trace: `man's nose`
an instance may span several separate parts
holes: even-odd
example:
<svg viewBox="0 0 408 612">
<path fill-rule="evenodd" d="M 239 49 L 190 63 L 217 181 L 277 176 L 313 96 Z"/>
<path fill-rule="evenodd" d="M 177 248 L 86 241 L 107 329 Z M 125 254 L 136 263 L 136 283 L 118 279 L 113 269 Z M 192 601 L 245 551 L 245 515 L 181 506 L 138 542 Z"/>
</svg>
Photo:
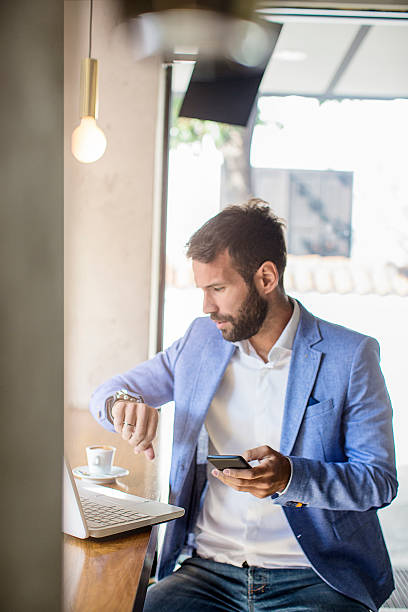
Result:
<svg viewBox="0 0 408 612">
<path fill-rule="evenodd" d="M 208 295 L 204 294 L 203 303 L 203 310 L 204 314 L 211 314 L 217 312 L 218 308 L 217 307 Z"/>
</svg>

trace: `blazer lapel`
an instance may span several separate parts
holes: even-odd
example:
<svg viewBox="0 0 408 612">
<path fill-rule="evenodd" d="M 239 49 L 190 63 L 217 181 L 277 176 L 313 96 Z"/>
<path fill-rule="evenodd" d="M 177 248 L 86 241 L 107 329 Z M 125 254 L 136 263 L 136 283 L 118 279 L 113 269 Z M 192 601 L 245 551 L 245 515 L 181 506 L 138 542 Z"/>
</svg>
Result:
<svg viewBox="0 0 408 612">
<path fill-rule="evenodd" d="M 222 378 L 226 368 L 236 347 L 231 343 L 224 340 L 221 334 L 217 330 L 217 333 L 211 334 L 203 348 L 200 362 L 197 368 L 195 376 L 195 383 L 189 401 L 189 408 L 186 416 L 182 434 L 179 439 L 187 438 L 195 439 L 205 419 L 206 414 Z"/>
<path fill-rule="evenodd" d="M 299 326 L 295 337 L 287 385 L 280 446 L 280 452 L 286 455 L 291 453 L 301 424 L 308 400 L 311 395 L 320 364 L 322 353 L 311 347 L 322 339 L 316 319 L 300 304 L 301 312 Z"/>
</svg>

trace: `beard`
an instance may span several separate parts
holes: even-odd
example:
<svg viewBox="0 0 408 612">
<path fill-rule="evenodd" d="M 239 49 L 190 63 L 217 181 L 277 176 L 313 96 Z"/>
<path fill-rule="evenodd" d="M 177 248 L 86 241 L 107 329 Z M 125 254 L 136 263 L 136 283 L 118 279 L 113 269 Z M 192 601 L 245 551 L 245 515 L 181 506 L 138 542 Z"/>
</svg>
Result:
<svg viewBox="0 0 408 612">
<path fill-rule="evenodd" d="M 227 315 L 221 314 L 211 315 L 212 319 L 218 321 L 229 321 L 233 326 L 229 329 L 222 329 L 221 331 L 225 340 L 232 342 L 236 342 L 248 339 L 257 334 L 264 322 L 268 311 L 268 302 L 259 295 L 252 280 L 249 289 L 248 294 L 242 303 L 236 316 Z"/>
</svg>

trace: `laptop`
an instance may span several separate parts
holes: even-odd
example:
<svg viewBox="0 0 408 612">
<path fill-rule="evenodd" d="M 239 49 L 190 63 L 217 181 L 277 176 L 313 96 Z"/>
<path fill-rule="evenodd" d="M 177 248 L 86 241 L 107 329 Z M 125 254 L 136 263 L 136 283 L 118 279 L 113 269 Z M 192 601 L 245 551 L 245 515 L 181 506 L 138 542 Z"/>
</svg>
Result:
<svg viewBox="0 0 408 612">
<path fill-rule="evenodd" d="M 83 539 L 90 537 L 99 538 L 169 521 L 183 516 L 185 512 L 183 508 L 143 498 L 107 487 L 75 480 L 68 462 L 64 457 L 63 471 L 63 531 L 68 534 Z"/>
</svg>

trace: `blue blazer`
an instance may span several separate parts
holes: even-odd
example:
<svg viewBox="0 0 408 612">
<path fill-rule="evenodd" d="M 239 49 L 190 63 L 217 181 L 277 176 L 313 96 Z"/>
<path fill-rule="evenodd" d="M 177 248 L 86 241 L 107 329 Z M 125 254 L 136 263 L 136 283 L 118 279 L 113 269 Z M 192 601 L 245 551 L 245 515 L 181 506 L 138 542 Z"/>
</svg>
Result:
<svg viewBox="0 0 408 612">
<path fill-rule="evenodd" d="M 287 387 L 280 447 L 280 452 L 290 457 L 293 465 L 292 479 L 286 493 L 270 502 L 281 505 L 293 532 L 318 575 L 335 589 L 375 610 L 388 598 L 394 587 L 390 562 L 377 516 L 377 510 L 389 504 L 396 495 L 397 489 L 391 406 L 379 364 L 379 348 L 376 340 L 345 328 L 316 318 L 300 305 L 300 320 L 294 342 Z M 193 530 L 206 488 L 206 455 L 208 439 L 203 425 L 208 409 L 236 346 L 226 341 L 209 317 L 194 320 L 184 337 L 169 348 L 124 374 L 116 376 L 98 388 L 91 398 L 91 412 L 104 427 L 114 430 L 105 415 L 105 399 L 123 387 L 142 394 L 147 404 L 156 407 L 175 400 L 174 440 L 170 478 L 170 502 L 185 508 L 185 516 L 169 524 L 159 562 L 159 578 L 172 572 L 179 554 L 186 545 L 194 546 Z"/>
</svg>

